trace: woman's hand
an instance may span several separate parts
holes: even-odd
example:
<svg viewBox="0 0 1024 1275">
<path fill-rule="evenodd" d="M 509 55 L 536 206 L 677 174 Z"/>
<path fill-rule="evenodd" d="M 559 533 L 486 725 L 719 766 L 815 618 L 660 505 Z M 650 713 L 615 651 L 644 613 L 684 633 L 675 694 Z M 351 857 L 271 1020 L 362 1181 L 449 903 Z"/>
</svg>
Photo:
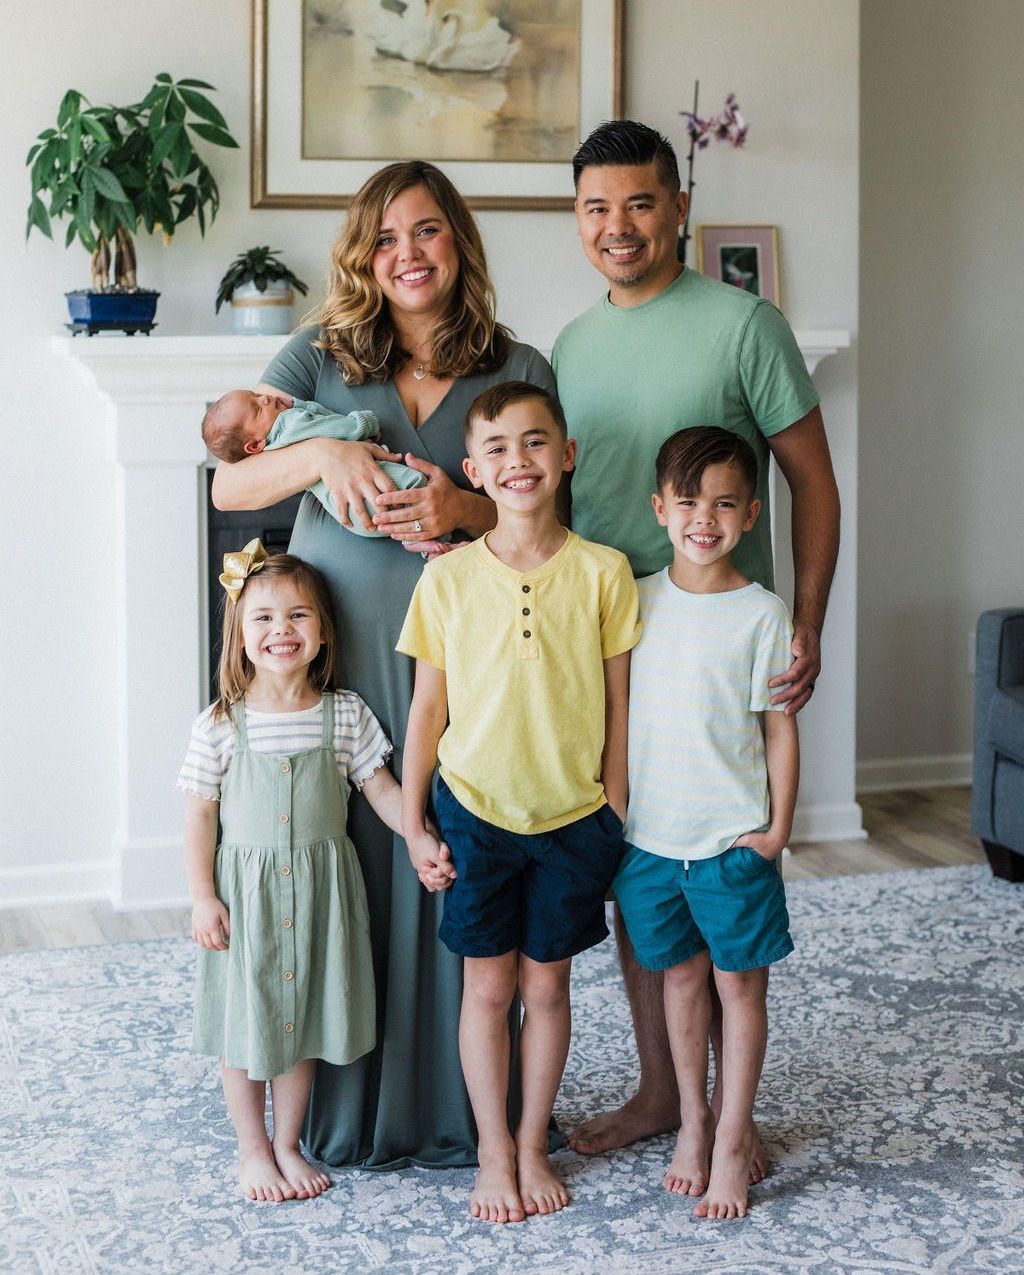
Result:
<svg viewBox="0 0 1024 1275">
<path fill-rule="evenodd" d="M 373 518 L 374 524 L 400 543 L 434 540 L 461 526 L 467 493 L 458 488 L 441 468 L 410 453 L 404 457 L 405 464 L 422 472 L 428 479 L 428 486 L 406 490 L 390 490 L 376 496 L 375 502 L 379 511 Z"/>
<path fill-rule="evenodd" d="M 192 914 L 192 937 L 197 944 L 211 950 L 225 950 L 229 947 L 230 927 L 229 911 L 216 895 L 197 900 L 193 905 Z"/>
<path fill-rule="evenodd" d="M 351 509 L 360 525 L 367 531 L 374 531 L 374 524 L 367 512 L 367 504 L 371 509 L 380 493 L 394 493 L 395 485 L 378 463 L 382 460 L 401 461 L 401 456 L 376 443 L 333 440 L 321 440 L 323 447 L 319 474 L 333 497 L 341 525 L 352 527 Z"/>
</svg>

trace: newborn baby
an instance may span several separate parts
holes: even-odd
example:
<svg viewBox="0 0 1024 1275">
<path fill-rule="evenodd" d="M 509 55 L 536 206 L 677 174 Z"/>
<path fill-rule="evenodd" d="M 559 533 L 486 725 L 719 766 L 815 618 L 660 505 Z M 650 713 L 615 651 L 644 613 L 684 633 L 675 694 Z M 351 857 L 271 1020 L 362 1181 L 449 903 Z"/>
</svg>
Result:
<svg viewBox="0 0 1024 1275">
<path fill-rule="evenodd" d="M 312 438 L 326 437 L 346 441 L 379 441 L 380 431 L 377 419 L 370 411 L 355 411 L 347 415 L 333 413 L 318 403 L 236 389 L 224 395 L 208 408 L 202 424 L 202 435 L 211 453 L 219 459 L 234 463 L 259 452 L 285 447 Z M 427 476 L 413 468 L 397 462 L 379 461 L 380 466 L 401 491 L 427 486 Z M 340 522 L 333 497 L 325 484 L 319 481 L 308 489 L 332 516 Z M 351 532 L 365 537 L 386 537 L 390 533 L 381 528 L 368 531 L 359 523 L 350 506 Z M 411 547 L 426 550 L 438 543 L 426 541 Z M 372 518 L 376 510 L 366 503 L 367 514 Z"/>
</svg>

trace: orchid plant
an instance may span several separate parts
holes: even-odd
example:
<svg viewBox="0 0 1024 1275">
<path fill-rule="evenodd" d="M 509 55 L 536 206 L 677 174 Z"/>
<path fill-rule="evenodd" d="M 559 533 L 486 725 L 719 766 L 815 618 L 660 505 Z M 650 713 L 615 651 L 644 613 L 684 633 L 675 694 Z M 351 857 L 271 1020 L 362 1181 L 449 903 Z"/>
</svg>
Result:
<svg viewBox="0 0 1024 1275">
<path fill-rule="evenodd" d="M 693 172 L 696 151 L 706 149 L 712 140 L 729 142 L 735 149 L 743 146 L 748 135 L 748 126 L 741 112 L 736 95 L 729 92 L 722 110 L 716 115 L 705 117 L 698 115 L 699 81 L 695 81 L 693 111 L 683 111 L 679 114 L 684 118 L 690 146 L 687 158 L 687 211 L 677 252 L 678 258 L 685 265 L 692 206 L 692 194 L 695 184 Z"/>
</svg>

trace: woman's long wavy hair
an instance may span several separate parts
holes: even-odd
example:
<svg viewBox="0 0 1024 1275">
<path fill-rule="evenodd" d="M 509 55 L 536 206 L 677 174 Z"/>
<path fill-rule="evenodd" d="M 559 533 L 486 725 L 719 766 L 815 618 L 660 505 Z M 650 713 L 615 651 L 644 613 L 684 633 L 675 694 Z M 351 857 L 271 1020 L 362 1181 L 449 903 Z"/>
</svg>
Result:
<svg viewBox="0 0 1024 1275">
<path fill-rule="evenodd" d="M 233 601 L 225 596 L 220 660 L 218 674 L 220 695 L 213 708 L 214 720 L 229 716 L 233 705 L 243 702 L 246 691 L 253 680 L 255 669 L 244 648 L 242 625 L 244 599 L 252 581 L 291 577 L 311 605 L 319 620 L 323 646 L 306 670 L 310 687 L 321 692 L 336 689 L 336 661 L 337 643 L 335 622 L 327 586 L 321 574 L 307 562 L 290 554 L 273 554 L 267 558 L 261 570 L 246 579 L 237 598 Z"/>
<path fill-rule="evenodd" d="M 456 377 L 498 369 L 507 359 L 511 332 L 495 319 L 495 297 L 478 228 L 464 200 L 449 179 L 431 163 L 413 160 L 389 164 L 370 177 L 356 195 L 332 249 L 327 296 L 317 318 L 321 328 L 318 344 L 337 361 L 347 384 L 362 384 L 366 379 L 389 380 L 409 361 L 392 324 L 389 307 L 373 274 L 372 263 L 385 210 L 394 198 L 411 187 L 422 185 L 429 191 L 452 228 L 460 265 L 449 312 L 433 332 L 429 370 L 438 377 Z"/>
</svg>

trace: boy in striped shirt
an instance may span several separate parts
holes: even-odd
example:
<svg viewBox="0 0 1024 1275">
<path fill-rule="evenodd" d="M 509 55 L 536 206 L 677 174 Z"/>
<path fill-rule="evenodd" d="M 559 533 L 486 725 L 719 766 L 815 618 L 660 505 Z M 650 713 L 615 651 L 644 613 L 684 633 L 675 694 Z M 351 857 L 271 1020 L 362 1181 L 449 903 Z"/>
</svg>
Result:
<svg viewBox="0 0 1024 1275">
<path fill-rule="evenodd" d="M 782 600 L 739 574 L 730 554 L 758 517 L 756 456 L 745 440 L 723 429 L 703 427 L 679 431 L 666 440 L 657 456 L 654 509 L 674 548 L 672 565 L 638 582 L 644 634 L 632 657 L 629 716 L 629 804 L 624 833 L 627 849 L 613 886 L 636 957 L 643 967 L 663 971 L 666 1018 L 680 1094 L 681 1124 L 674 1156 L 663 1181 L 668 1191 L 700 1198 L 694 1215 L 722 1219 L 746 1215 L 749 1168 L 755 1143 L 753 1107 L 767 1040 L 766 996 L 769 965 L 793 951 L 778 860 L 790 834 L 798 780 L 797 720 L 770 702 L 769 679 L 791 665 L 792 626 Z M 721 1104 L 716 1116 L 707 1100 L 707 1046 L 711 1012 L 711 977 L 723 1006 L 723 1045 L 718 1070 Z"/>
</svg>

